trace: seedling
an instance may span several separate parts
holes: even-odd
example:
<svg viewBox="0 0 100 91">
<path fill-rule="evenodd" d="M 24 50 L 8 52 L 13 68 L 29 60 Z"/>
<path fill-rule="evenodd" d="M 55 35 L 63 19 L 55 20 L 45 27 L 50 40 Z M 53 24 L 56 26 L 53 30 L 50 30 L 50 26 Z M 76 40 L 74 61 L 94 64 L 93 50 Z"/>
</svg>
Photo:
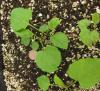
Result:
<svg viewBox="0 0 100 91">
<path fill-rule="evenodd" d="M 49 21 L 44 24 L 42 24 L 39 28 L 39 29 L 34 26 L 33 25 L 29 23 L 29 21 L 32 17 L 32 11 L 29 9 L 20 8 L 16 8 L 12 10 L 11 15 L 11 28 L 12 28 L 14 33 L 19 37 L 20 37 L 21 41 L 21 44 L 24 44 L 25 46 L 29 46 L 34 50 L 29 52 L 29 56 L 33 61 L 35 58 L 35 61 L 38 67 L 43 71 L 47 72 L 49 74 L 54 71 L 58 70 L 58 66 L 60 65 L 61 59 L 61 54 L 59 50 L 57 49 L 59 48 L 66 49 L 68 48 L 68 44 L 69 40 L 68 41 L 67 35 L 62 32 L 56 32 L 56 27 L 61 24 L 61 19 L 55 17 L 53 18 Z M 47 90 L 49 85 L 50 85 L 49 78 L 45 76 L 42 76 L 37 79 L 39 86 L 42 90 Z M 29 25 L 32 29 L 33 30 L 29 30 L 28 27 Z M 34 30 L 38 32 L 39 36 L 34 32 Z M 44 81 L 44 78 L 46 82 L 47 80 L 47 83 L 43 83 L 42 80 Z M 48 39 L 46 38 L 49 37 Z M 35 52 L 36 51 L 38 52 Z M 57 80 L 56 81 L 57 83 Z"/>
<path fill-rule="evenodd" d="M 90 47 L 96 44 L 97 41 L 99 41 L 100 37 L 99 33 L 97 31 L 96 26 L 100 21 L 100 14 L 96 13 L 95 13 L 93 14 L 92 15 L 92 20 L 84 19 L 80 20 L 78 23 L 78 25 L 81 31 L 80 32 L 79 37 L 80 35 L 80 40 L 86 45 L 89 47 Z M 88 28 L 91 23 L 94 23 L 95 28 L 96 29 L 92 30 Z M 91 31 L 90 32 L 90 30 L 91 30 Z"/>
<path fill-rule="evenodd" d="M 37 81 L 39 86 L 41 90 L 46 91 L 50 85 L 52 86 L 52 84 L 50 84 L 50 81 L 48 75 L 52 73 L 53 72 L 57 71 L 59 66 L 61 62 L 61 54 L 58 48 L 65 49 L 67 49 L 69 41 L 67 36 L 65 33 L 61 32 L 56 32 L 56 29 L 60 24 L 62 20 L 56 17 L 53 18 L 44 24 L 43 24 L 38 28 L 33 25 L 34 24 L 29 23 L 29 22 L 32 17 L 32 10 L 28 9 L 20 8 L 16 8 L 12 10 L 10 19 L 11 27 L 16 35 L 17 36 L 21 39 L 21 44 L 31 47 L 33 49 L 29 52 L 29 56 L 31 60 L 35 60 L 35 62 L 40 69 L 45 72 L 47 72 L 47 75 L 43 75 L 37 78 Z M 88 58 L 84 59 L 81 59 L 71 64 L 67 72 L 69 76 L 73 79 L 80 82 L 80 87 L 85 88 L 89 88 L 93 86 L 97 83 L 100 82 L 100 70 L 99 72 L 100 66 L 100 59 L 98 58 Z M 91 23 L 91 21 L 87 19 L 83 19 L 78 22 L 78 25 L 81 31 L 79 35 L 80 36 L 80 40 L 86 45 L 90 47 L 94 45 L 99 39 L 99 34 L 96 30 L 90 31 L 90 29 L 88 29 L 88 27 Z M 59 77 L 58 77 L 55 73 L 54 78 L 55 85 L 57 85 L 63 88 L 66 88 L 67 90 L 67 87 Z M 95 12 L 92 16 L 92 22 L 93 22 L 95 26 L 100 22 L 100 15 L 96 13 Z"/>
</svg>

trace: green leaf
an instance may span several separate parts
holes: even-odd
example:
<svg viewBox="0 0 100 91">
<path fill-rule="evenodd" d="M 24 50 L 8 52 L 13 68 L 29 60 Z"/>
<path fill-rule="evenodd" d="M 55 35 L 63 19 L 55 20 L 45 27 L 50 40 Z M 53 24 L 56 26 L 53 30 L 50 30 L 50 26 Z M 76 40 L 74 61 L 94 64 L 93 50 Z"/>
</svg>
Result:
<svg viewBox="0 0 100 91">
<path fill-rule="evenodd" d="M 28 26 L 29 22 L 29 19 L 32 18 L 32 10 L 28 9 L 20 8 L 16 8 L 12 10 L 10 19 L 11 25 L 12 28 L 14 32 L 21 30 L 19 29 L 24 29 Z"/>
<path fill-rule="evenodd" d="M 96 30 L 92 31 L 88 31 L 90 30 L 84 28 L 84 32 L 80 32 L 79 37 L 80 35 L 80 40 L 86 45 L 89 47 L 91 47 L 91 46 L 96 44 L 96 43 L 99 39 L 99 34 Z"/>
<path fill-rule="evenodd" d="M 50 31 L 49 30 L 48 25 L 46 24 L 44 24 L 40 26 L 39 31 L 43 33 L 46 32 Z"/>
<path fill-rule="evenodd" d="M 39 43 L 37 41 L 33 41 L 31 44 L 31 48 L 34 50 L 38 50 L 39 46 Z"/>
<path fill-rule="evenodd" d="M 94 44 L 98 41 L 99 41 L 100 37 L 99 38 L 99 33 L 95 30 L 91 32 L 91 37 L 92 35 L 91 40 L 93 45 Z"/>
<path fill-rule="evenodd" d="M 68 47 L 68 43 L 69 41 L 67 35 L 65 35 L 65 34 L 61 32 L 59 32 L 55 33 L 52 37 L 51 35 L 50 40 L 54 45 L 54 46 L 65 49 L 69 48 Z"/>
<path fill-rule="evenodd" d="M 66 87 L 62 80 L 56 75 L 55 74 L 54 79 L 55 84 L 56 84 L 61 87 L 63 88 L 67 88 Z"/>
<path fill-rule="evenodd" d="M 92 21 L 96 24 L 98 24 L 100 21 L 100 14 L 98 13 L 93 13 L 92 16 Z"/>
<path fill-rule="evenodd" d="M 30 30 L 26 29 L 22 29 L 19 31 L 15 32 L 16 35 L 20 37 L 32 37 L 33 35 L 33 34 Z"/>
<path fill-rule="evenodd" d="M 52 18 L 49 22 L 48 20 L 48 25 L 50 30 L 55 30 L 56 27 L 60 24 L 61 20 L 61 19 L 54 17 L 56 18 Z"/>
<path fill-rule="evenodd" d="M 78 22 L 78 26 L 81 30 L 81 31 L 85 29 L 83 28 L 87 28 L 91 23 L 91 21 L 87 19 L 83 19 L 79 21 Z"/>
<path fill-rule="evenodd" d="M 45 47 L 42 51 L 37 52 L 36 59 L 35 61 L 38 67 L 42 70 L 46 72 L 49 72 L 50 73 L 57 70 L 59 65 L 60 65 L 61 59 L 61 55 L 59 51 L 56 47 L 52 46 L 48 45 L 50 46 Z"/>
<path fill-rule="evenodd" d="M 82 88 L 89 88 L 95 86 L 96 83 L 100 82 L 100 58 L 83 58 L 85 59 L 81 59 L 76 61 L 70 65 L 68 71 L 67 72 L 69 76 L 73 79 L 77 81 L 79 81 L 81 89 Z"/>
<path fill-rule="evenodd" d="M 48 77 L 43 75 L 43 76 L 38 77 L 37 80 L 39 86 L 41 90 L 45 91 L 49 89 L 48 88 L 50 84 L 49 78 Z"/>
<path fill-rule="evenodd" d="M 30 42 L 30 38 L 28 37 L 22 37 L 21 40 L 21 44 L 26 45 L 24 46 L 28 46 Z"/>
</svg>

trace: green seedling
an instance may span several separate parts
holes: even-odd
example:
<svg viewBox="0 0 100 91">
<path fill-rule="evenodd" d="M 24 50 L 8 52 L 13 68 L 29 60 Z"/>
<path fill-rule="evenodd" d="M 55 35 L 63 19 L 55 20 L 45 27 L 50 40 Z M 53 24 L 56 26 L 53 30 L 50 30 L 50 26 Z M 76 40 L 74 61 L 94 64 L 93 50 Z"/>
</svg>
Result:
<svg viewBox="0 0 100 91">
<path fill-rule="evenodd" d="M 84 19 L 83 19 L 78 22 L 78 26 L 80 29 L 81 30 L 79 36 L 80 36 L 80 40 L 86 45 L 89 47 L 90 47 L 96 44 L 97 40 L 98 42 L 100 38 L 99 33 L 98 33 L 96 28 L 94 29 L 90 29 L 88 28 L 91 23 L 94 23 L 95 28 L 97 23 L 98 24 L 100 21 L 100 14 L 96 13 L 95 13 L 93 14 L 92 15 L 92 20 Z M 91 30 L 91 31 L 90 32 L 90 30 Z"/>
<path fill-rule="evenodd" d="M 57 32 L 55 31 L 58 25 L 60 25 L 61 21 L 62 20 L 56 17 L 53 18 L 44 24 L 42 24 L 39 28 L 39 29 L 34 26 L 31 24 L 29 22 L 32 17 L 32 11 L 29 9 L 20 8 L 16 8 L 12 10 L 10 19 L 11 27 L 16 35 L 16 36 L 20 37 L 21 41 L 21 44 L 31 47 L 33 51 L 30 51 L 29 54 L 30 59 L 35 59 L 35 62 L 39 68 L 43 71 L 47 72 L 49 74 L 54 71 L 58 70 L 58 66 L 60 65 L 61 61 L 61 54 L 58 48 L 67 49 L 68 47 L 68 40 L 67 35 L 62 32 Z M 40 90 L 46 91 L 48 88 L 50 84 L 49 80 L 46 76 L 42 76 L 37 79 L 39 86 L 42 89 Z M 29 30 L 28 27 L 29 26 L 33 29 L 31 30 Z M 56 83 L 57 83 L 56 77 L 55 79 Z M 32 30 L 35 30 L 36 32 L 33 31 L 33 33 Z M 38 33 L 39 35 L 36 34 Z M 46 38 L 49 37 L 48 39 Z M 45 80 L 46 82 L 43 81 Z M 61 79 L 60 82 L 61 84 Z M 48 40 L 49 39 L 51 40 Z M 35 52 L 36 51 L 38 52 Z"/>
</svg>

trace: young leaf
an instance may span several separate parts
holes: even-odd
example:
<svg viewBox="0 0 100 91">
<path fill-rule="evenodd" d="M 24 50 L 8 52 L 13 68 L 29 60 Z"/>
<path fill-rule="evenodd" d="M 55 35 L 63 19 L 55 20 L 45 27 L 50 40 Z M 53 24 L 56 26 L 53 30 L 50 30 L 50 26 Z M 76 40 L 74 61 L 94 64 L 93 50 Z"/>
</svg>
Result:
<svg viewBox="0 0 100 91">
<path fill-rule="evenodd" d="M 48 20 L 48 25 L 50 30 L 55 30 L 56 27 L 60 24 L 61 20 L 61 19 L 54 17 L 56 18 L 52 18 L 49 22 Z"/>
<path fill-rule="evenodd" d="M 32 37 L 33 35 L 33 34 L 30 30 L 26 29 L 22 29 L 19 31 L 15 32 L 16 35 L 20 37 Z"/>
<path fill-rule="evenodd" d="M 83 28 L 87 28 L 91 23 L 91 21 L 87 19 L 83 19 L 79 21 L 78 22 L 78 26 L 81 30 L 81 31 L 85 29 Z"/>
<path fill-rule="evenodd" d="M 96 24 L 98 24 L 100 21 L 100 14 L 98 13 L 93 13 L 92 16 L 92 21 Z"/>
<path fill-rule="evenodd" d="M 61 32 L 57 32 L 57 33 L 52 36 L 51 36 L 50 40 L 54 45 L 55 46 L 60 48 L 67 49 L 68 47 L 68 40 L 69 42 L 67 35 L 65 35 L 65 34 Z"/>
<path fill-rule="evenodd" d="M 61 79 L 56 75 L 55 74 L 54 79 L 55 84 L 56 84 L 61 87 L 63 88 L 67 88 L 66 87 Z"/>
<path fill-rule="evenodd" d="M 38 42 L 34 41 L 31 43 L 31 47 L 33 50 L 37 50 L 39 47 L 39 46 Z"/>
<path fill-rule="evenodd" d="M 46 32 L 50 31 L 49 30 L 48 25 L 46 24 L 44 24 L 40 26 L 39 31 L 43 33 Z"/>
<path fill-rule="evenodd" d="M 48 88 L 50 84 L 49 78 L 48 77 L 43 75 L 43 76 L 38 77 L 37 80 L 39 86 L 41 90 L 45 91 L 49 89 Z"/>
<path fill-rule="evenodd" d="M 21 44 L 26 45 L 24 46 L 28 46 L 30 42 L 30 38 L 28 37 L 22 37 L 21 40 Z"/>
<path fill-rule="evenodd" d="M 92 35 L 91 39 L 93 45 L 94 44 L 99 40 L 100 40 L 99 33 L 95 30 L 91 32 L 91 37 Z"/>
<path fill-rule="evenodd" d="M 95 86 L 96 83 L 100 82 L 100 58 L 83 58 L 85 59 L 81 59 L 77 61 L 76 61 L 70 65 L 70 66 L 67 72 L 69 76 L 73 79 L 77 81 L 79 81 L 81 89 L 82 88 L 89 88 Z"/>
<path fill-rule="evenodd" d="M 92 44 L 89 34 L 90 36 L 90 31 L 86 28 L 84 28 L 84 32 L 80 32 L 79 37 L 80 35 L 80 39 L 85 45 L 89 46 L 92 46 Z M 86 32 L 85 33 L 85 31 L 86 31 Z"/>
<path fill-rule="evenodd" d="M 60 64 L 61 60 L 61 55 L 59 51 L 56 47 L 52 46 L 48 45 L 50 46 L 48 46 L 41 51 L 37 52 L 36 59 L 37 60 L 35 60 L 38 67 L 42 70 L 46 72 L 49 72 L 50 73 L 57 70 L 57 68 Z"/>
<path fill-rule="evenodd" d="M 11 22 L 10 20 L 11 24 L 11 26 L 14 32 L 19 31 L 21 29 L 25 29 L 29 23 L 29 20 L 32 16 L 32 10 L 28 9 L 20 8 L 16 8 L 14 9 L 13 9 L 11 13 L 11 18 L 10 16 L 11 20 L 10 18 Z"/>
</svg>

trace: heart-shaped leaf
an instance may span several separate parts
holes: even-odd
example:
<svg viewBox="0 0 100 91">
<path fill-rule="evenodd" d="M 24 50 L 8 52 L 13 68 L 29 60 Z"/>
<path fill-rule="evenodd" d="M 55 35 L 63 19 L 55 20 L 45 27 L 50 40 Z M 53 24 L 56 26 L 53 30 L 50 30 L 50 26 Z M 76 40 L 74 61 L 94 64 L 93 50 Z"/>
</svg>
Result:
<svg viewBox="0 0 100 91">
<path fill-rule="evenodd" d="M 67 35 L 65 35 L 65 34 L 61 32 L 58 32 L 56 33 L 52 36 L 51 36 L 50 40 L 54 45 L 55 46 L 60 48 L 67 49 L 68 47 L 68 41 L 69 43 Z"/>
<path fill-rule="evenodd" d="M 39 86 L 41 90 L 45 91 L 49 89 L 48 88 L 50 84 L 49 78 L 46 76 L 43 75 L 39 77 L 38 76 L 37 81 Z"/>
<path fill-rule="evenodd" d="M 20 8 L 16 8 L 14 9 L 13 9 L 11 13 L 11 18 L 10 16 L 11 20 L 10 18 L 11 22 L 10 20 L 11 24 L 11 26 L 14 32 L 19 31 L 21 29 L 25 29 L 29 23 L 29 19 L 32 18 L 32 10 L 28 9 Z"/>
<path fill-rule="evenodd" d="M 48 46 L 41 51 L 37 52 L 36 59 L 37 60 L 35 60 L 38 67 L 42 70 L 50 73 L 57 70 L 59 65 L 60 65 L 61 59 L 61 55 L 59 51 L 56 47 L 52 46 Z"/>
<path fill-rule="evenodd" d="M 71 64 L 67 72 L 69 76 L 73 79 L 77 81 L 79 81 L 81 89 L 82 88 L 89 88 L 95 86 L 96 83 L 100 82 L 100 58 L 86 58 L 78 60 Z"/>
</svg>

